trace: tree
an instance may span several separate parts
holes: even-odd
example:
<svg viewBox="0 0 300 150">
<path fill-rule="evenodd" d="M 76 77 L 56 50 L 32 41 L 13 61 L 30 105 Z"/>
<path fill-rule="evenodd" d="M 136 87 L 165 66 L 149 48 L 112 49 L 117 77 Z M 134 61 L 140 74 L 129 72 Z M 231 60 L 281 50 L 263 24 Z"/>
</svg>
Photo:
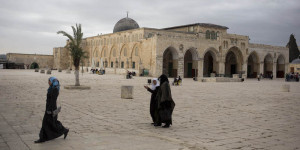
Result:
<svg viewBox="0 0 300 150">
<path fill-rule="evenodd" d="M 298 58 L 300 53 L 298 48 L 296 40 L 293 34 L 291 34 L 290 37 L 290 39 L 286 46 L 287 47 L 289 48 L 289 62 L 292 62 L 293 60 Z"/>
<path fill-rule="evenodd" d="M 73 37 L 69 34 L 64 31 L 58 31 L 57 34 L 63 34 L 64 37 L 65 35 L 69 39 L 67 44 L 66 47 L 67 48 L 70 50 L 73 62 L 73 64 L 75 67 L 75 86 L 80 86 L 79 79 L 79 72 L 80 62 L 83 58 L 87 58 L 86 54 L 88 54 L 82 49 L 81 45 L 83 36 L 83 34 L 81 30 L 81 24 L 76 24 L 76 28 L 73 26 L 72 26 L 74 37 Z"/>
</svg>

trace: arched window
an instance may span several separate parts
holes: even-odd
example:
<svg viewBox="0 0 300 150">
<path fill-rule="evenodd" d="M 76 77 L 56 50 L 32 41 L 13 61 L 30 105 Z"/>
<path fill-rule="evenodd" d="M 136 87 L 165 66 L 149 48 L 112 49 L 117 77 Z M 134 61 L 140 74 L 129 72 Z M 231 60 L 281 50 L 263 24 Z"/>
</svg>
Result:
<svg viewBox="0 0 300 150">
<path fill-rule="evenodd" d="M 122 60 L 121 64 L 121 68 L 124 68 L 124 62 Z"/>
<path fill-rule="evenodd" d="M 206 39 L 210 39 L 210 31 L 208 29 L 206 32 Z"/>
<path fill-rule="evenodd" d="M 215 32 L 213 30 L 211 33 L 211 39 L 216 39 Z"/>
<path fill-rule="evenodd" d="M 135 56 L 136 56 L 140 55 L 138 53 L 138 47 L 136 47 L 135 50 Z"/>
</svg>

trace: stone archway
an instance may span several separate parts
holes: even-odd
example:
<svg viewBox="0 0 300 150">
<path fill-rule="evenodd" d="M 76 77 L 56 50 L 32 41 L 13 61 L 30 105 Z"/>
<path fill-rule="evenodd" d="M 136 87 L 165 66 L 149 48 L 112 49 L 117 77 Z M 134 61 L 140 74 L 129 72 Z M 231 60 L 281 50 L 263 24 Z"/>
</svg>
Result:
<svg viewBox="0 0 300 150">
<path fill-rule="evenodd" d="M 264 77 L 270 77 L 271 75 L 272 73 L 273 75 L 273 59 L 271 55 L 269 54 L 265 56 L 264 61 Z"/>
<path fill-rule="evenodd" d="M 204 56 L 203 69 L 203 77 L 210 77 L 211 75 L 211 73 L 216 73 L 216 69 L 215 69 L 217 65 L 216 64 L 216 56 L 214 52 L 210 50 L 206 52 Z"/>
<path fill-rule="evenodd" d="M 178 54 L 175 48 L 171 47 L 170 47 L 166 49 L 163 54 L 163 64 L 162 73 L 168 76 L 169 77 L 177 77 L 178 71 Z"/>
<path fill-rule="evenodd" d="M 260 65 L 259 63 L 259 59 L 257 53 L 254 52 L 250 54 L 248 58 L 247 65 L 247 78 L 256 78 L 258 74 Z"/>
<path fill-rule="evenodd" d="M 276 68 L 277 72 L 276 74 L 277 76 L 275 77 L 280 78 L 284 78 L 285 74 L 285 60 L 283 56 L 282 55 L 279 55 L 278 59 L 277 57 L 277 64 Z"/>
<path fill-rule="evenodd" d="M 34 69 L 39 68 L 39 67 L 38 63 L 34 62 L 30 65 L 30 69 Z"/>
<path fill-rule="evenodd" d="M 198 73 L 198 60 L 197 62 L 198 58 L 197 51 L 194 49 L 189 49 L 185 52 L 184 59 L 184 77 L 187 78 L 197 77 Z"/>
<path fill-rule="evenodd" d="M 225 62 L 225 76 L 228 77 L 232 77 L 233 74 L 238 74 L 242 73 L 242 64 L 243 60 L 241 51 L 236 47 L 233 47 L 229 49 L 226 55 Z"/>
</svg>

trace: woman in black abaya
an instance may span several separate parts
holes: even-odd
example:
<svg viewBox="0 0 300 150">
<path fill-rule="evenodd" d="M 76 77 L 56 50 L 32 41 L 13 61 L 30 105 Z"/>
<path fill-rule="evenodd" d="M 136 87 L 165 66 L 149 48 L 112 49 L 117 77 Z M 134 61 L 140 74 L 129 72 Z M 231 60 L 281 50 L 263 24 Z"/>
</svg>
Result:
<svg viewBox="0 0 300 150">
<path fill-rule="evenodd" d="M 143 86 L 151 93 L 153 94 L 151 94 L 150 107 L 150 114 L 152 118 L 153 123 L 152 124 L 156 126 L 159 123 L 155 122 L 157 121 L 157 115 L 155 113 L 157 110 L 157 102 L 156 95 L 159 88 L 159 82 L 157 78 L 153 78 L 152 81 L 152 83 L 151 88 L 147 86 Z"/>
<path fill-rule="evenodd" d="M 57 120 L 57 113 L 58 115 L 57 109 L 57 105 L 56 105 L 58 94 L 59 96 L 60 85 L 58 80 L 54 77 L 50 77 L 48 81 L 49 86 L 47 94 L 46 107 L 46 108 L 42 124 L 42 127 L 39 134 L 39 139 L 34 142 L 37 143 L 41 143 L 50 140 L 54 139 L 61 136 L 62 135 L 64 135 L 64 139 L 67 137 L 69 130 L 64 127 L 61 122 Z"/>
<path fill-rule="evenodd" d="M 175 105 L 175 104 L 172 98 L 170 86 L 169 81 L 166 75 L 162 74 L 159 78 L 160 83 L 160 87 L 157 93 L 158 109 L 158 121 L 156 122 L 165 123 L 164 128 L 169 128 L 172 123 L 172 115 Z"/>
</svg>

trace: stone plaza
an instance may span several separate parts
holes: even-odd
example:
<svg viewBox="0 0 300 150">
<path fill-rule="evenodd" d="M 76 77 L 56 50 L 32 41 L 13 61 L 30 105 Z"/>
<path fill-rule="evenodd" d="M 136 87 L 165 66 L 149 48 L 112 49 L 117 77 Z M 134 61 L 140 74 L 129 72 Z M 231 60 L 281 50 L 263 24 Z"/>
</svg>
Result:
<svg viewBox="0 0 300 150">
<path fill-rule="evenodd" d="M 57 103 L 63 107 L 58 119 L 67 127 L 71 129 L 67 139 L 60 138 L 40 144 L 33 144 L 38 137 L 45 109 L 46 95 L 48 86 L 47 81 L 50 76 L 58 77 L 62 86 L 75 84 L 74 73 L 69 74 L 53 70 L 51 75 L 42 74 L 33 70 L 0 70 L 0 149 L 23 150 L 37 150 L 42 149 L 71 150 L 75 149 L 90 150 L 124 149 L 129 150 L 153 149 L 178 150 L 220 150 L 235 149 L 250 150 L 254 149 L 275 150 L 293 150 L 300 149 L 300 92 L 300 82 L 286 82 L 282 79 L 263 79 L 259 82 L 255 79 L 247 79 L 243 82 L 196 82 L 188 78 L 183 80 L 182 86 L 171 86 L 172 95 L 176 105 L 173 116 L 173 125 L 168 129 L 152 126 L 149 112 L 150 94 L 142 87 L 147 84 L 148 77 L 134 77 L 134 79 L 125 79 L 124 75 L 109 74 L 103 75 L 98 75 L 86 73 L 80 74 L 80 84 L 91 86 L 91 90 L 69 90 L 62 88 Z M 133 99 L 121 99 L 121 85 L 130 85 L 134 87 Z M 290 92 L 283 92 L 281 88 L 284 85 L 290 85 Z"/>
</svg>

